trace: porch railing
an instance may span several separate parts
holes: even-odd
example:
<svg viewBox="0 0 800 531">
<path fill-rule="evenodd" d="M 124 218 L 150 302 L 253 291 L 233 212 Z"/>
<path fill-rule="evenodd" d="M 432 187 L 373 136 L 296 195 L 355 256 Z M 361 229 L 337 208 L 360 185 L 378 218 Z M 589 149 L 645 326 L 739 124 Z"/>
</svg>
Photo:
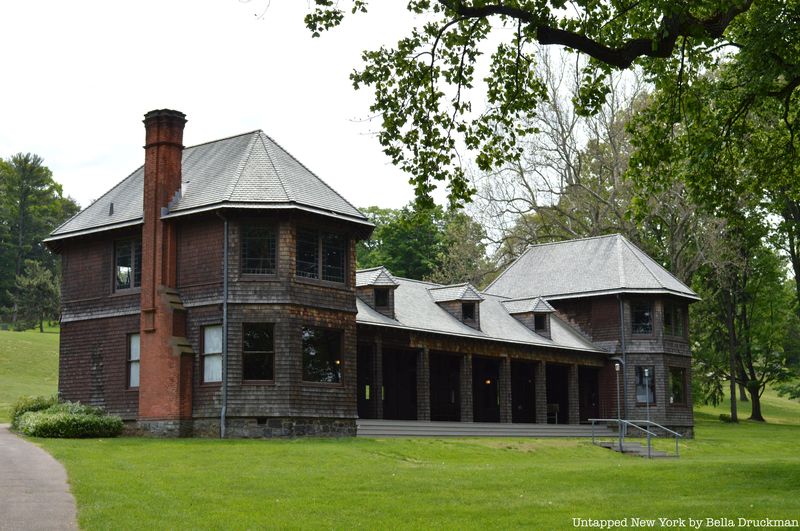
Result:
<svg viewBox="0 0 800 531">
<path fill-rule="evenodd" d="M 679 457 L 679 440 L 683 435 L 675 431 L 665 427 L 652 421 L 644 420 L 603 419 L 587 419 L 591 422 L 592 428 L 592 443 L 597 445 L 595 430 L 596 423 L 609 423 L 616 424 L 618 429 L 618 437 L 619 451 L 622 453 L 624 449 L 624 441 L 628 427 L 633 428 L 645 434 L 647 439 L 647 457 L 652 458 L 652 438 L 658 438 L 659 434 L 639 425 L 644 425 L 650 428 L 656 428 L 674 437 L 675 443 L 675 457 Z"/>
</svg>

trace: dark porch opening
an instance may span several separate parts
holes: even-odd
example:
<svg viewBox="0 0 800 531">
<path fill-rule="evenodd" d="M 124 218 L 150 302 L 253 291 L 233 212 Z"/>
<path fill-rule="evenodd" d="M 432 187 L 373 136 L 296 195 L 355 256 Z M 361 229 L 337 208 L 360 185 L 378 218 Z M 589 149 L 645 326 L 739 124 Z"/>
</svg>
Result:
<svg viewBox="0 0 800 531">
<path fill-rule="evenodd" d="M 594 367 L 585 367 L 581 366 L 578 370 L 579 386 L 579 416 L 581 422 L 588 422 L 588 418 L 599 418 L 600 414 L 599 401 L 599 369 Z"/>
<path fill-rule="evenodd" d="M 473 421 L 478 422 L 500 422 L 499 385 L 500 360 L 483 358 L 473 357 Z"/>
<path fill-rule="evenodd" d="M 384 347 L 382 360 L 383 392 L 383 418 L 393 420 L 417 420 L 417 388 L 416 375 L 417 351 L 385 348 Z"/>
<path fill-rule="evenodd" d="M 376 418 L 376 409 L 374 405 L 376 400 L 380 400 L 379 389 L 376 389 L 373 381 L 374 365 L 374 346 L 360 343 L 357 347 L 357 409 L 359 418 L 368 419 L 372 419 Z"/>
<path fill-rule="evenodd" d="M 431 421 L 460 421 L 460 396 L 459 392 L 460 382 L 460 372 L 461 356 L 438 353 L 430 353 L 430 397 Z"/>
<path fill-rule="evenodd" d="M 547 363 L 546 369 L 547 423 L 566 424 L 569 422 L 569 384 L 568 380 L 569 372 L 569 367 L 565 365 L 553 364 Z"/>
<path fill-rule="evenodd" d="M 512 422 L 517 423 L 533 423 L 536 421 L 535 414 L 535 394 L 534 389 L 535 367 L 535 362 L 512 360 L 511 367 L 512 407 Z"/>
</svg>

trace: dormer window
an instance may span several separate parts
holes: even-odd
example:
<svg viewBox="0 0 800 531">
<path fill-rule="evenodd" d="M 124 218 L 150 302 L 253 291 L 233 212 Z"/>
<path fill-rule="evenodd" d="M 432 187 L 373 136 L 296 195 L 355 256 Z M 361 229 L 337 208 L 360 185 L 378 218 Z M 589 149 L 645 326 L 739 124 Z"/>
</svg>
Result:
<svg viewBox="0 0 800 531">
<path fill-rule="evenodd" d="M 465 321 L 470 320 L 475 321 L 475 302 L 469 302 L 467 303 L 462 303 L 462 319 Z"/>
<path fill-rule="evenodd" d="M 544 332 L 548 331 L 547 320 L 547 314 L 534 314 L 534 328 L 537 333 Z"/>
<path fill-rule="evenodd" d="M 375 306 L 378 307 L 384 308 L 389 306 L 389 288 L 374 288 L 374 296 Z"/>
</svg>

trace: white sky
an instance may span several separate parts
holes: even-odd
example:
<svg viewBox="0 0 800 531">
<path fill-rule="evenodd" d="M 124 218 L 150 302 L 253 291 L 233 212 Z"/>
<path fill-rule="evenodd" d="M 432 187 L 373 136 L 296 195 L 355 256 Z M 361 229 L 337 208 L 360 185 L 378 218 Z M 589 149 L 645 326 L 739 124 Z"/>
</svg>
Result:
<svg viewBox="0 0 800 531">
<path fill-rule="evenodd" d="M 302 22 L 309 2 L 302 0 L 170 0 L 141 0 L 126 3 L 109 0 L 1 0 L 0 5 L 0 48 L 4 53 L 0 73 L 0 157 L 7 158 L 20 151 L 39 154 L 68 194 L 85 207 L 143 163 L 143 115 L 150 110 L 169 107 L 187 114 L 184 144 L 188 146 L 257 129 L 262 129 L 356 206 L 400 207 L 414 197 L 408 178 L 391 164 L 372 133 L 380 124 L 367 122 L 370 92 L 353 90 L 348 74 L 361 64 L 360 51 L 394 43 L 412 23 L 403 2 L 373 1 L 369 15 L 352 17 L 340 28 L 313 40 Z"/>
</svg>

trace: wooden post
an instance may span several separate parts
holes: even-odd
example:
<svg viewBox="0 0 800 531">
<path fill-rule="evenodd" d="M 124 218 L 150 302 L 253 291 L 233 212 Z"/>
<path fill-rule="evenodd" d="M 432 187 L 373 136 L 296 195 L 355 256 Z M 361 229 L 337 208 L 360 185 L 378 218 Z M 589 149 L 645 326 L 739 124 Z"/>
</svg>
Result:
<svg viewBox="0 0 800 531">
<path fill-rule="evenodd" d="M 380 335 L 377 335 L 375 339 L 373 353 L 373 372 L 372 379 L 374 387 L 374 391 L 373 392 L 375 397 L 374 404 L 374 418 L 379 419 L 383 419 L 383 395 L 382 350 L 382 339 Z"/>
<path fill-rule="evenodd" d="M 568 424 L 580 424 L 579 394 L 579 387 L 578 364 L 569 364 L 568 381 Z"/>
<path fill-rule="evenodd" d="M 535 422 L 541 424 L 547 424 L 547 407 L 546 374 L 546 362 L 542 361 L 536 364 L 535 373 L 534 391 L 535 395 Z"/>
<path fill-rule="evenodd" d="M 472 354 L 465 354 L 461 359 L 460 384 L 460 404 L 461 422 L 473 422 L 473 397 Z"/>
<path fill-rule="evenodd" d="M 512 403 L 511 380 L 511 359 L 507 356 L 501 359 L 498 387 L 500 412 L 500 423 L 512 423 Z"/>
<path fill-rule="evenodd" d="M 417 420 L 424 421 L 430 420 L 430 414 L 431 410 L 430 403 L 430 374 L 429 351 L 427 346 L 418 351 L 417 362 Z"/>
</svg>

